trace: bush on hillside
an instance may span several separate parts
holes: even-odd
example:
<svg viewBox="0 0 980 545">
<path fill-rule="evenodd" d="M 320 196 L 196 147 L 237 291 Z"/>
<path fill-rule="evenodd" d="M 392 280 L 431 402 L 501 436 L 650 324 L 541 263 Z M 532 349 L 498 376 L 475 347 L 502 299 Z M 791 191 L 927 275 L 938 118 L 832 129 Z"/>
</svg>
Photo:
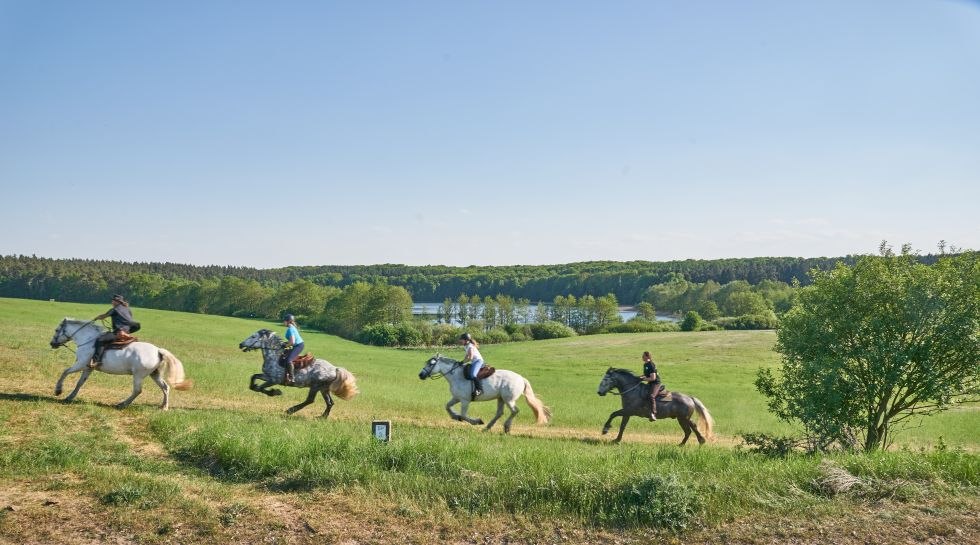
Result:
<svg viewBox="0 0 980 545">
<path fill-rule="evenodd" d="M 364 344 L 368 344 L 376 346 L 397 346 L 399 343 L 398 330 L 394 324 L 381 323 L 365 326 L 358 334 L 356 340 Z"/>
<path fill-rule="evenodd" d="M 679 327 L 676 323 L 667 321 L 653 321 L 637 317 L 626 322 L 608 327 L 606 331 L 610 333 L 630 333 L 653 332 L 678 331 Z"/>
<path fill-rule="evenodd" d="M 749 330 L 778 329 L 779 325 L 779 320 L 771 310 L 768 313 L 755 315 L 743 315 L 735 317 L 720 318 L 713 323 L 721 328 L 729 330 Z"/>
<path fill-rule="evenodd" d="M 680 329 L 683 331 L 698 331 L 704 323 L 704 321 L 698 312 L 692 310 L 687 313 L 680 325 Z"/>
<path fill-rule="evenodd" d="M 533 339 L 538 340 L 572 337 L 577 335 L 573 329 L 559 322 L 550 321 L 540 323 L 530 324 L 530 327 Z"/>
<path fill-rule="evenodd" d="M 483 333 L 479 342 L 490 344 L 496 344 L 509 342 L 512 338 L 505 329 L 501 327 L 496 327 L 487 332 Z"/>
</svg>

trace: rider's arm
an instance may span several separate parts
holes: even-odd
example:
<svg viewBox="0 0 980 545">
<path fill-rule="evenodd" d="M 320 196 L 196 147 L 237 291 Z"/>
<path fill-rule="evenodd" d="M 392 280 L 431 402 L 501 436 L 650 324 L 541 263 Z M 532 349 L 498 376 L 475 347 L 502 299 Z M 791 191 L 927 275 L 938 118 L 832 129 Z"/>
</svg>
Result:
<svg viewBox="0 0 980 545">
<path fill-rule="evenodd" d="M 472 358 L 472 353 L 471 346 L 473 345 L 467 345 L 466 348 L 465 352 L 464 357 L 461 361 L 461 363 L 465 363 L 469 362 Z"/>
<path fill-rule="evenodd" d="M 107 318 L 112 314 L 112 310 L 95 317 L 92 321 L 102 320 Z"/>
</svg>

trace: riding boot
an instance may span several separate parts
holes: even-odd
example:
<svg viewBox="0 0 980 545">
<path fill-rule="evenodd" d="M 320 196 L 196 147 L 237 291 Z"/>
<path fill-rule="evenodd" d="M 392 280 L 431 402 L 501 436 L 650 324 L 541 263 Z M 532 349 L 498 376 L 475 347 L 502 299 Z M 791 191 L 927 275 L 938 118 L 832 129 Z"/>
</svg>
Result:
<svg viewBox="0 0 980 545">
<path fill-rule="evenodd" d="M 284 385 L 291 386 L 295 384 L 294 379 L 294 366 L 293 362 L 289 362 L 286 367 L 284 379 Z"/>
<path fill-rule="evenodd" d="M 96 369 L 99 365 L 101 363 L 101 359 L 104 352 L 104 345 L 101 345 L 101 343 L 97 343 L 93 357 L 91 361 L 87 365 L 89 369 Z"/>
<path fill-rule="evenodd" d="M 661 389 L 661 385 L 655 384 L 651 386 L 650 395 L 651 407 L 650 418 L 649 416 L 650 421 L 657 421 L 656 412 L 656 397 L 658 396 Z"/>
<path fill-rule="evenodd" d="M 479 379 L 474 378 L 473 380 L 474 388 L 473 398 L 480 396 L 483 392 L 482 393 L 481 383 Z"/>
</svg>

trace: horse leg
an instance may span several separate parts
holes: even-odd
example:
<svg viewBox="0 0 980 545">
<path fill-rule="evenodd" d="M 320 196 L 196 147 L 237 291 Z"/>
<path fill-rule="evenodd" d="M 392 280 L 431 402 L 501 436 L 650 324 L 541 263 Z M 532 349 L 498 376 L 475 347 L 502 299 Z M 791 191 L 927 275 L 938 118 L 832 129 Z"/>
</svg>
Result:
<svg viewBox="0 0 980 545">
<path fill-rule="evenodd" d="M 623 434 L 629 420 L 630 416 L 629 414 L 623 414 L 621 420 L 619 432 L 614 442 L 619 443 L 622 439 Z"/>
<path fill-rule="evenodd" d="M 170 387 L 160 375 L 159 369 L 153 371 L 150 376 L 156 384 L 160 387 L 163 392 L 163 400 L 160 406 L 161 410 L 169 410 L 169 395 Z"/>
<path fill-rule="evenodd" d="M 324 418 L 328 417 L 330 413 L 334 403 L 329 391 L 329 386 L 324 386 L 320 391 L 323 398 L 326 403 L 326 408 L 324 412 L 321 416 Z"/>
<path fill-rule="evenodd" d="M 130 396 L 115 406 L 118 409 L 122 409 L 128 407 L 136 397 L 140 395 L 142 391 L 142 382 L 146 375 L 137 374 L 133 374 L 133 391 Z"/>
<path fill-rule="evenodd" d="M 504 432 L 508 434 L 510 433 L 511 425 L 514 419 L 518 415 L 519 409 L 516 403 L 516 400 L 511 400 L 506 403 L 508 407 L 511 411 L 509 418 L 505 420 L 504 425 Z"/>
<path fill-rule="evenodd" d="M 93 371 L 86 366 L 81 370 L 81 374 L 73 390 L 64 400 L 65 403 L 69 403 L 76 397 L 79 391 L 89 376 Z M 60 393 L 60 385 L 61 381 L 59 379 L 59 387 L 56 388 L 56 395 Z M 71 368 L 65 371 L 62 378 L 71 371 Z"/>
<path fill-rule="evenodd" d="M 484 423 L 482 419 L 476 418 L 478 419 L 469 418 L 467 415 L 468 407 L 471 402 L 467 399 L 462 399 L 461 402 L 461 410 L 459 415 L 462 420 L 472 425 L 483 425 Z"/>
<path fill-rule="evenodd" d="M 623 409 L 612 412 L 607 420 L 604 425 L 601 433 L 604 435 L 608 433 L 611 428 L 612 422 L 613 419 L 618 416 L 623 416 Z"/>
<path fill-rule="evenodd" d="M 253 374 L 250 379 L 249 385 L 249 389 L 257 392 L 261 391 L 259 386 L 256 385 L 256 381 L 262 379 L 263 374 Z"/>
<path fill-rule="evenodd" d="M 310 386 L 307 398 L 302 402 L 287 409 L 286 414 L 292 414 L 300 410 L 314 402 L 317 394 L 322 386 L 323 385 L 317 382 L 313 382 Z"/>
<path fill-rule="evenodd" d="M 278 384 L 271 381 L 265 380 L 254 390 L 271 397 L 282 395 L 282 391 L 274 388 L 270 389 L 271 385 L 272 387 Z"/>
<path fill-rule="evenodd" d="M 487 425 L 486 424 L 485 430 L 490 430 L 495 423 L 499 420 L 503 413 L 504 402 L 502 398 L 498 398 L 497 403 L 497 410 L 495 415 Z"/>
<path fill-rule="evenodd" d="M 706 440 L 699 431 L 696 423 L 691 420 L 688 415 L 687 420 L 691 429 L 695 435 L 698 441 L 699 445 L 703 445 L 706 441 Z"/>
<path fill-rule="evenodd" d="M 458 414 L 453 411 L 452 408 L 455 404 L 459 403 L 459 400 L 453 397 L 446 405 L 445 407 L 448 413 L 453 420 L 457 421 L 461 421 L 462 417 Z"/>
<path fill-rule="evenodd" d="M 679 444 L 679 446 L 683 446 L 688 440 L 691 434 L 692 429 L 693 425 L 688 417 L 678 416 L 677 420 L 681 427 L 684 433 L 684 437 Z"/>
</svg>

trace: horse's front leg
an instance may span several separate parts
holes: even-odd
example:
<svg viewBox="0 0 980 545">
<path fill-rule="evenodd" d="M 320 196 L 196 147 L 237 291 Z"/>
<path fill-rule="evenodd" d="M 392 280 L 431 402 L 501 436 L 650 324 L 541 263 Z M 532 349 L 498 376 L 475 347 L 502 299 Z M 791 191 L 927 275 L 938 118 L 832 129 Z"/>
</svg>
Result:
<svg viewBox="0 0 980 545">
<path fill-rule="evenodd" d="M 311 382 L 307 398 L 302 402 L 287 409 L 286 414 L 292 414 L 300 410 L 313 403 L 319 390 L 322 386 L 322 384 L 318 382 Z"/>
<path fill-rule="evenodd" d="M 622 439 L 625 429 L 629 420 L 630 416 L 629 414 L 623 414 L 621 420 L 619 432 L 614 442 L 619 443 Z"/>
<path fill-rule="evenodd" d="M 459 415 L 462 420 L 472 425 L 483 425 L 484 421 L 479 418 L 474 419 L 467 416 L 468 407 L 471 402 L 467 399 L 463 399 L 461 402 L 461 411 Z"/>
<path fill-rule="evenodd" d="M 87 360 L 83 361 L 83 354 L 78 354 L 75 363 L 64 370 L 56 383 L 55 388 L 54 395 L 57 396 L 61 395 L 63 391 L 63 382 L 69 374 L 85 370 L 89 370 L 87 366 Z M 76 390 L 72 396 L 73 397 L 77 392 L 78 385 L 76 385 Z"/>
<path fill-rule="evenodd" d="M 611 428 L 613 419 L 618 416 L 623 416 L 623 410 L 621 409 L 611 413 L 609 417 L 605 423 L 602 429 L 602 435 L 606 435 Z"/>
<path fill-rule="evenodd" d="M 64 400 L 65 404 L 74 400 L 84 383 L 86 382 L 92 371 L 87 366 L 83 365 L 81 369 L 81 374 L 73 390 Z M 62 378 L 74 370 L 77 365 L 71 368 L 70 368 L 63 373 Z M 61 381 L 60 379 L 56 389 L 56 395 L 60 394 L 61 390 Z"/>
<path fill-rule="evenodd" d="M 252 376 L 250 383 L 250 389 L 254 391 L 259 392 L 271 397 L 274 396 L 282 395 L 281 390 L 275 389 L 269 389 L 270 385 L 274 387 L 275 383 L 266 379 L 264 374 L 256 374 Z M 254 383 L 258 380 L 263 380 L 262 384 L 257 385 Z"/>
</svg>

